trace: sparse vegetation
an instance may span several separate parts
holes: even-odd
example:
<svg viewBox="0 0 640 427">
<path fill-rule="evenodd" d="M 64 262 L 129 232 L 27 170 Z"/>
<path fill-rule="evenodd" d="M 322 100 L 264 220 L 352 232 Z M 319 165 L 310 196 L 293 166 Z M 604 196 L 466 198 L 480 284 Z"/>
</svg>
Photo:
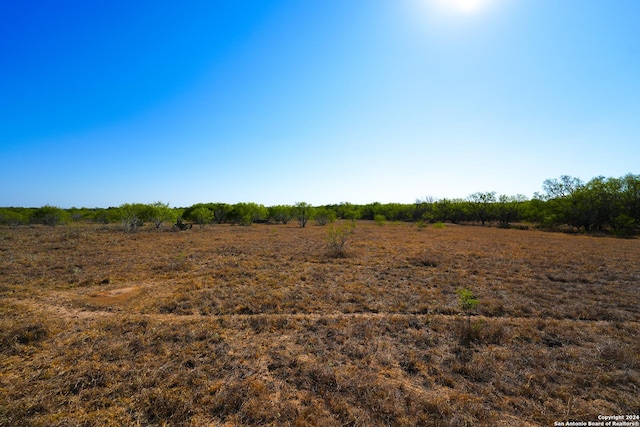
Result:
<svg viewBox="0 0 640 427">
<path fill-rule="evenodd" d="M 329 246 L 330 254 L 334 257 L 344 257 L 346 252 L 346 248 L 350 238 L 354 231 L 356 226 L 354 221 L 344 221 L 337 225 L 330 225 L 327 235 L 327 241 Z"/>
<path fill-rule="evenodd" d="M 448 226 L 444 230 L 416 232 L 412 227 L 378 227 L 372 222 L 360 221 L 346 257 L 326 257 L 328 228 L 278 224 L 247 227 L 220 225 L 195 232 L 126 234 L 98 225 L 78 223 L 71 226 L 4 228 L 0 242 L 0 425 L 194 425 L 368 425 L 551 425 L 559 419 L 590 419 L 594 413 L 638 413 L 637 389 L 640 385 L 640 316 L 638 312 L 639 240 L 581 236 L 497 228 Z M 465 287 L 481 298 L 470 321 L 459 317 L 475 298 L 455 293 Z M 471 323 L 473 339 L 466 341 L 458 334 Z M 328 225 L 336 228 L 351 221 Z"/>
<path fill-rule="evenodd" d="M 466 325 L 462 330 L 461 337 L 463 342 L 467 344 L 474 340 L 479 334 L 482 323 L 480 322 L 472 325 L 471 321 L 471 317 L 479 303 L 479 301 L 472 291 L 467 288 L 459 288 L 456 292 L 459 301 L 459 305 L 466 317 L 467 318 Z"/>
<path fill-rule="evenodd" d="M 629 175 L 619 179 L 597 177 L 586 184 L 570 176 L 544 182 L 545 194 L 529 199 L 477 192 L 464 201 L 426 198 L 413 204 L 334 205 L 314 207 L 306 203 L 268 208 L 254 203 L 210 203 L 170 209 L 167 203 L 127 204 L 108 209 L 0 208 L 0 426 L 99 425 L 233 426 L 246 425 L 386 425 L 550 425 L 561 419 L 593 419 L 593 414 L 637 414 L 640 383 L 640 296 L 638 292 L 640 240 L 635 239 L 640 221 L 639 176 Z M 160 229 L 164 221 L 177 219 L 173 233 L 130 232 Z M 574 235 L 540 232 L 536 228 L 572 231 Z M 315 213 L 316 222 L 329 227 L 304 227 Z M 203 225 L 195 232 L 181 218 Z M 458 226 L 476 223 L 500 228 Z M 286 224 L 295 216 L 301 227 Z M 400 226 L 379 226 L 387 221 Z"/>
</svg>

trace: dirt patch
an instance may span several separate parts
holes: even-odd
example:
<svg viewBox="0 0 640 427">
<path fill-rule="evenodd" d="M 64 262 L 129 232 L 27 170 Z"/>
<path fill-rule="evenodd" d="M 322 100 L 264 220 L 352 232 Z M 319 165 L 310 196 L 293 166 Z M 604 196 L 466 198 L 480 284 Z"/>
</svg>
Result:
<svg viewBox="0 0 640 427">
<path fill-rule="evenodd" d="M 78 308 L 80 307 L 89 308 L 93 307 L 100 308 L 105 308 L 120 309 L 125 307 L 138 298 L 144 293 L 144 288 L 141 286 L 130 286 L 126 287 L 108 290 L 101 290 L 88 293 L 84 295 L 76 295 L 71 298 L 73 305 Z"/>
<path fill-rule="evenodd" d="M 102 301 L 109 302 L 120 301 L 128 299 L 139 294 L 142 289 L 138 286 L 131 286 L 133 287 L 128 287 L 110 290 L 106 291 L 97 292 L 87 295 L 88 298 L 94 301 Z"/>
</svg>

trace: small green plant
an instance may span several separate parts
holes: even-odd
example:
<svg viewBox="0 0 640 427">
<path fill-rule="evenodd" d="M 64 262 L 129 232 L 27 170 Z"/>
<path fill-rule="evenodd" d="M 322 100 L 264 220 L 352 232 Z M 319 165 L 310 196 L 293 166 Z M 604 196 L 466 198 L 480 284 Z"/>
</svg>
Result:
<svg viewBox="0 0 640 427">
<path fill-rule="evenodd" d="M 332 257 L 345 257 L 346 246 L 350 238 L 354 231 L 356 224 L 354 221 L 345 221 L 337 226 L 331 225 L 328 231 L 328 235 L 327 240 Z"/>
<path fill-rule="evenodd" d="M 472 291 L 466 288 L 461 288 L 456 291 L 459 299 L 459 304 L 463 311 L 469 319 L 472 313 L 475 308 L 479 303 L 477 298 Z"/>
<path fill-rule="evenodd" d="M 426 221 L 420 220 L 416 222 L 416 226 L 419 231 L 427 227 L 427 223 L 424 222 Z"/>
<path fill-rule="evenodd" d="M 176 271 L 185 271 L 189 269 L 189 261 L 186 252 L 182 251 L 171 258 L 169 264 L 169 270 Z"/>
<path fill-rule="evenodd" d="M 375 214 L 374 217 L 375 224 L 381 226 L 385 225 L 386 221 L 386 219 L 384 215 L 380 214 Z"/>
<path fill-rule="evenodd" d="M 472 325 L 471 322 L 471 316 L 479 303 L 477 298 L 472 291 L 466 288 L 460 288 L 455 292 L 458 296 L 459 306 L 467 317 L 466 326 L 462 331 L 461 338 L 468 343 L 478 336 L 481 328 L 481 323 Z"/>
<path fill-rule="evenodd" d="M 437 222 L 433 224 L 433 228 L 436 229 L 443 229 L 445 228 L 445 224 L 441 222 Z"/>
</svg>

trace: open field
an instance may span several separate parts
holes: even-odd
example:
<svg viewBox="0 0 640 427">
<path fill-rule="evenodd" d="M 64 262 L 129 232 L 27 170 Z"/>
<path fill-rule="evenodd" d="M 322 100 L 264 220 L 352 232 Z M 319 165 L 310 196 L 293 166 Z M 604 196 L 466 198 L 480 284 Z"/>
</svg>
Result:
<svg viewBox="0 0 640 427">
<path fill-rule="evenodd" d="M 596 421 L 598 415 L 640 414 L 640 241 L 493 228 L 452 226 L 420 229 L 410 224 L 378 224 L 359 222 L 343 258 L 332 257 L 327 249 L 327 227 L 287 225 L 211 226 L 179 232 L 144 231 L 127 234 L 115 228 L 87 225 L 0 229 L 0 426 L 243 425 L 337 426 L 420 425 L 447 426 L 550 426 L 558 420 Z M 480 300 L 469 331 L 455 291 L 463 287 L 471 289 Z"/>
</svg>

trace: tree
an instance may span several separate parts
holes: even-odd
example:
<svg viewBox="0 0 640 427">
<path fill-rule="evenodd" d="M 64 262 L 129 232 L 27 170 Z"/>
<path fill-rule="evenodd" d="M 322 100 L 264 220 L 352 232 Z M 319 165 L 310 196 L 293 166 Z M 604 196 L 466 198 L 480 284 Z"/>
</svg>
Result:
<svg viewBox="0 0 640 427">
<path fill-rule="evenodd" d="M 151 221 L 153 222 L 156 229 L 159 229 L 164 221 L 173 221 L 176 216 L 174 212 L 169 206 L 169 203 L 165 204 L 159 201 L 158 201 L 149 205 L 149 216 Z"/>
<path fill-rule="evenodd" d="M 628 174 L 622 178 L 623 183 L 622 190 L 624 195 L 623 200 L 624 200 L 625 210 L 629 216 L 633 217 L 640 224 L 640 175 L 636 175 Z"/>
<path fill-rule="evenodd" d="M 64 210 L 60 208 L 50 205 L 46 205 L 36 210 L 33 214 L 32 220 L 37 223 L 43 224 L 49 226 L 54 226 L 60 223 L 66 222 L 69 218 L 68 213 Z"/>
<path fill-rule="evenodd" d="M 251 215 L 251 221 L 254 223 L 262 223 L 267 222 L 269 214 L 268 209 L 264 205 L 255 203 L 249 203 L 249 208 Z"/>
<path fill-rule="evenodd" d="M 201 229 L 202 228 L 213 219 L 213 213 L 208 208 L 203 205 L 197 207 L 193 210 L 190 213 L 189 219 L 200 225 Z"/>
<path fill-rule="evenodd" d="M 350 237 L 354 232 L 356 225 L 355 221 L 348 221 L 344 222 L 341 222 L 338 226 L 330 225 L 328 232 L 327 239 L 331 255 L 337 258 L 345 256 L 346 247 Z"/>
<path fill-rule="evenodd" d="M 298 221 L 301 227 L 304 228 L 306 225 L 309 219 L 313 218 L 313 213 L 314 209 L 311 205 L 305 202 L 299 202 L 294 205 L 294 214 Z"/>
<path fill-rule="evenodd" d="M 254 203 L 238 203 L 232 206 L 228 216 L 233 223 L 248 226 L 255 222 L 265 222 L 268 216 L 268 210 L 263 205 Z"/>
<path fill-rule="evenodd" d="M 272 206 L 268 208 L 269 214 L 269 218 L 276 222 L 280 222 L 283 224 L 287 224 L 291 219 L 293 215 L 293 207 L 286 205 L 275 205 L 277 206 Z"/>
<path fill-rule="evenodd" d="M 543 197 L 547 200 L 557 198 L 565 198 L 569 196 L 579 189 L 584 186 L 583 182 L 578 178 L 572 177 L 567 175 L 563 175 L 558 179 L 549 179 L 544 181 L 543 188 L 547 194 Z"/>
<path fill-rule="evenodd" d="M 414 220 L 430 221 L 429 222 L 435 221 L 435 213 L 434 206 L 435 208 L 436 199 L 432 196 L 427 196 L 423 199 L 417 199 L 415 203 Z"/>
<path fill-rule="evenodd" d="M 232 208 L 231 206 L 225 203 L 214 203 L 210 208 L 213 214 L 213 219 L 215 223 L 220 224 L 226 221 L 228 215 Z"/>
<path fill-rule="evenodd" d="M 143 225 L 145 221 L 150 218 L 148 205 L 140 204 L 131 204 L 127 203 L 121 205 L 118 209 L 118 218 L 122 221 L 123 227 L 126 232 L 133 232 Z"/>
<path fill-rule="evenodd" d="M 491 220 L 493 218 L 494 212 L 493 206 L 496 201 L 495 192 L 489 192 L 483 193 L 479 192 L 473 194 L 469 196 L 469 200 L 471 208 L 475 215 L 481 222 L 482 225 L 484 226 L 486 222 Z"/>
<path fill-rule="evenodd" d="M 0 208 L 0 224 L 15 227 L 22 224 L 27 224 L 29 221 L 29 215 L 28 211 L 23 208 Z"/>
<path fill-rule="evenodd" d="M 337 217 L 344 219 L 348 219 L 354 221 L 357 219 L 361 218 L 361 207 L 352 204 L 347 202 L 344 202 L 339 205 L 335 207 Z"/>
<path fill-rule="evenodd" d="M 327 207 L 319 207 L 314 209 L 314 217 L 317 224 L 323 226 L 329 223 L 333 223 L 336 219 L 336 215 L 334 211 L 326 208 Z"/>
<path fill-rule="evenodd" d="M 520 194 L 519 195 L 513 196 L 500 195 L 496 207 L 496 214 L 501 227 L 509 227 L 509 223 L 519 221 L 522 207 L 522 203 L 526 201 L 526 197 Z"/>
</svg>

